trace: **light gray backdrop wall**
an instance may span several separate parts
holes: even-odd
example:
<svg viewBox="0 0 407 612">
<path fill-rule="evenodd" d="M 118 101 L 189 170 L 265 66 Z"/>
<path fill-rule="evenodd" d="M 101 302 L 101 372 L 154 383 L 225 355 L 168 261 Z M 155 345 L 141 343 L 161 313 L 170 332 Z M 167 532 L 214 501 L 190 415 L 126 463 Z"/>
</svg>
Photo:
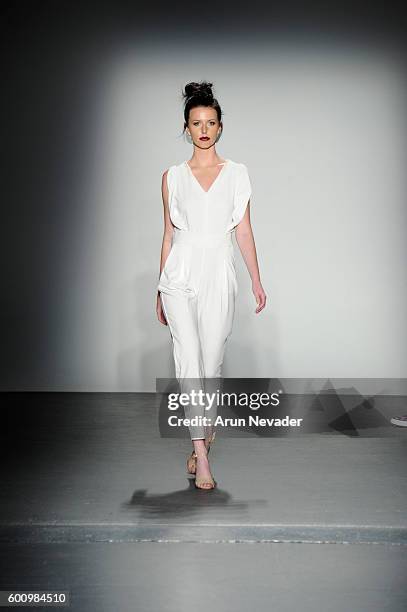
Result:
<svg viewBox="0 0 407 612">
<path fill-rule="evenodd" d="M 362 49 L 326 49 L 325 54 L 311 48 L 284 48 L 270 44 L 259 48 L 240 48 L 202 50 L 167 49 L 165 54 L 152 48 L 116 57 L 105 77 L 104 88 L 98 101 L 97 158 L 86 194 L 88 210 L 82 230 L 81 248 L 72 262 L 78 273 L 73 279 L 70 328 L 76 337 L 77 386 L 84 389 L 129 390 L 153 390 L 156 376 L 171 376 L 173 369 L 169 331 L 155 319 L 155 297 L 162 232 L 161 174 L 170 165 L 191 158 L 193 148 L 181 137 L 182 123 L 181 88 L 187 81 L 205 78 L 213 82 L 225 113 L 223 137 L 217 146 L 218 154 L 247 164 L 253 187 L 251 210 L 262 280 L 269 301 L 266 309 L 257 316 L 247 269 L 239 256 L 238 278 L 240 286 L 234 329 L 227 348 L 224 375 L 240 377 L 401 377 L 407 372 L 406 329 L 407 296 L 405 277 L 406 247 L 406 205 L 405 92 L 402 70 L 395 57 Z"/>
<path fill-rule="evenodd" d="M 253 187 L 251 214 L 263 286 L 268 296 L 267 308 L 257 316 L 249 276 L 236 246 L 239 288 L 234 330 L 226 350 L 224 377 L 404 378 L 407 370 L 406 329 L 407 296 L 405 272 L 406 254 L 406 90 L 404 57 L 381 42 L 358 40 L 261 36 L 214 38 L 209 46 L 205 40 L 175 37 L 127 40 L 109 45 L 93 73 L 89 67 L 97 54 L 86 65 L 92 85 L 86 96 L 79 175 L 67 207 L 74 206 L 75 213 L 65 231 L 59 279 L 58 308 L 47 321 L 54 347 L 44 375 L 29 374 L 3 381 L 3 388 L 85 391 L 154 391 L 156 377 L 173 376 L 172 347 L 168 328 L 156 321 L 155 304 L 163 223 L 161 177 L 165 169 L 192 157 L 192 148 L 181 135 L 183 123 L 181 89 L 189 80 L 210 80 L 224 112 L 224 133 L 216 148 L 219 155 L 247 164 Z"/>
</svg>

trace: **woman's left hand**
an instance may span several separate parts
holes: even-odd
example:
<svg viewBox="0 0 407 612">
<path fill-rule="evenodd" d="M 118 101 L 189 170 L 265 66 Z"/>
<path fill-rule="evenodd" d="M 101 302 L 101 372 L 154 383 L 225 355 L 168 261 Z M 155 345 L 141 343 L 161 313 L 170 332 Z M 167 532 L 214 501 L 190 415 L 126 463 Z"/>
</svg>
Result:
<svg viewBox="0 0 407 612">
<path fill-rule="evenodd" d="M 266 297 L 266 295 L 260 281 L 257 281 L 252 283 L 252 290 L 255 297 L 257 303 L 257 307 L 255 311 L 256 314 L 260 312 L 261 310 L 265 308 L 267 295 Z"/>
</svg>

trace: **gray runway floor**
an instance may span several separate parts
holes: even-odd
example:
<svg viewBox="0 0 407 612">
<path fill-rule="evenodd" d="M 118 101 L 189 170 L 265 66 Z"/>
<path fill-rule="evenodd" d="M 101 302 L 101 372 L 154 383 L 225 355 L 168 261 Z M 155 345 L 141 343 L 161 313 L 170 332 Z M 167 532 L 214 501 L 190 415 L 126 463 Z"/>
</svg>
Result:
<svg viewBox="0 0 407 612">
<path fill-rule="evenodd" d="M 363 404 L 350 428 L 346 413 L 331 426 L 289 436 L 255 437 L 248 431 L 219 431 L 210 453 L 211 467 L 219 488 L 209 492 L 196 490 L 184 464 L 192 446 L 188 438 L 161 438 L 159 405 L 155 394 L 3 393 L 1 517 L 0 523 L 1 589 L 65 588 L 71 592 L 72 610 L 185 610 L 189 609 L 246 610 L 249 605 L 258 610 L 309 610 L 356 611 L 403 610 L 407 609 L 406 568 L 407 521 L 406 430 L 390 425 L 389 418 L 405 410 L 405 397 L 375 397 L 374 406 Z"/>
</svg>

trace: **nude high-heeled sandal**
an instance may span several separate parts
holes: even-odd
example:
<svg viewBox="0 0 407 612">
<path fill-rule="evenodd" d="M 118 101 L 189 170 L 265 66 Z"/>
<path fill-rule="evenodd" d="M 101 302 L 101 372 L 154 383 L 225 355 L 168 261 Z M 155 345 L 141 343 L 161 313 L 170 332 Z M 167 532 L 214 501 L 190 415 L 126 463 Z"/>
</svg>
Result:
<svg viewBox="0 0 407 612">
<path fill-rule="evenodd" d="M 188 458 L 187 461 L 187 472 L 191 474 L 196 474 L 196 468 L 197 456 L 194 450 Z M 207 443 L 205 440 L 205 445 L 207 449 L 207 453 L 209 454 L 211 444 L 212 444 L 215 438 L 216 430 L 209 438 Z"/>
<path fill-rule="evenodd" d="M 211 477 L 196 477 L 195 480 L 195 487 L 204 490 L 210 490 L 215 488 L 217 484 L 215 480 Z M 209 486 L 203 486 L 205 485 L 211 485 Z"/>
<path fill-rule="evenodd" d="M 195 452 L 196 451 L 193 451 L 187 460 L 187 472 L 190 474 L 195 474 L 196 472 L 196 466 L 197 456 Z"/>
</svg>

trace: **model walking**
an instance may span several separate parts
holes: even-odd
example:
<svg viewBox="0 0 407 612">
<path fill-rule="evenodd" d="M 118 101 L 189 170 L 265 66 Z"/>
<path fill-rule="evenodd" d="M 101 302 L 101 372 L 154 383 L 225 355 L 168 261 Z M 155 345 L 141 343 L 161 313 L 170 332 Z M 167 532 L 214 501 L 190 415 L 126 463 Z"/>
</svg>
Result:
<svg viewBox="0 0 407 612">
<path fill-rule="evenodd" d="M 176 378 L 188 386 L 192 379 L 220 378 L 226 342 L 232 330 L 237 285 L 232 238 L 233 231 L 252 281 L 252 290 L 257 303 L 256 314 L 266 306 L 266 296 L 261 284 L 254 239 L 250 221 L 251 182 L 245 164 L 219 158 L 215 148 L 223 129 L 221 108 L 213 95 L 211 82 L 186 84 L 184 94 L 184 128 L 193 145 L 193 154 L 191 160 L 172 166 L 164 172 L 162 179 L 162 193 L 164 208 L 164 226 L 157 300 L 157 317 L 162 324 L 169 326 L 172 341 Z M 216 484 L 211 474 L 208 458 L 209 448 L 215 436 L 214 427 L 190 426 L 190 434 L 194 449 L 187 462 L 188 472 L 196 474 L 195 486 L 204 489 L 214 488 Z M 203 415 L 205 409 L 198 406 L 195 413 Z"/>
</svg>

